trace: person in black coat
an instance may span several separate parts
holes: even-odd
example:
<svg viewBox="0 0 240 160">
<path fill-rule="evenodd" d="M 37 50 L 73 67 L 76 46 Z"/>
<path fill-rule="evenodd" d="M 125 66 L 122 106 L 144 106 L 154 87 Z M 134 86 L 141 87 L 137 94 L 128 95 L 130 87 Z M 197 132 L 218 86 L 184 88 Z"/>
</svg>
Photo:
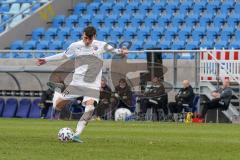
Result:
<svg viewBox="0 0 240 160">
<path fill-rule="evenodd" d="M 232 96 L 232 89 L 230 87 L 230 81 L 227 79 L 226 78 L 223 82 L 223 86 L 220 88 L 212 92 L 211 94 L 213 98 L 211 101 L 205 102 L 204 103 L 203 109 L 201 114 L 201 118 L 205 118 L 205 116 L 208 110 L 211 109 L 216 109 L 218 108 L 223 110 L 227 110 L 229 106 Z"/>
<path fill-rule="evenodd" d="M 105 80 L 102 80 L 101 82 L 100 95 L 100 99 L 98 104 L 96 108 L 96 116 L 102 119 L 111 119 L 112 111 L 112 106 L 110 102 L 110 100 L 112 92 L 111 90 L 107 85 Z"/>
<path fill-rule="evenodd" d="M 49 108 L 52 104 L 53 103 L 47 101 L 52 101 L 54 91 L 50 88 L 48 89 L 47 90 L 42 92 L 41 98 L 41 102 L 40 103 L 42 107 L 41 113 L 39 114 L 41 114 L 41 118 L 45 118 L 49 109 Z"/>
<path fill-rule="evenodd" d="M 181 113 L 184 108 L 189 109 L 191 109 L 193 106 L 193 102 L 195 95 L 193 91 L 193 89 L 188 80 L 184 80 L 182 84 L 183 84 L 183 88 L 181 88 L 175 97 L 175 102 L 170 102 L 168 105 L 169 109 L 172 114 L 177 113 Z"/>
</svg>

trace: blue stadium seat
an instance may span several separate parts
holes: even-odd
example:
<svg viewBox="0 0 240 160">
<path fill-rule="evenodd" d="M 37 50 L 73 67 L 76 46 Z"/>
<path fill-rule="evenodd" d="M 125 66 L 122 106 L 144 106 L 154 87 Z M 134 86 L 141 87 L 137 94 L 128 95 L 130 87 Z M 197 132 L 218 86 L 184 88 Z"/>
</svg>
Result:
<svg viewBox="0 0 240 160">
<path fill-rule="evenodd" d="M 186 31 L 179 31 L 178 34 L 179 39 L 184 40 L 185 40 L 190 36 L 190 32 Z"/>
<path fill-rule="evenodd" d="M 86 15 L 82 16 L 79 18 L 78 27 L 80 27 L 84 28 L 90 24 L 91 22 L 92 16 L 90 15 Z"/>
<path fill-rule="evenodd" d="M 50 27 L 52 28 L 48 28 L 44 35 L 44 39 L 47 40 L 51 40 L 55 39 L 55 38 L 57 35 L 58 28 L 56 28 Z"/>
<path fill-rule="evenodd" d="M 165 40 L 167 39 L 160 41 L 159 45 L 160 43 L 159 47 L 160 45 L 160 48 L 165 50 L 166 49 L 170 49 L 171 45 L 171 41 L 169 40 Z"/>
<path fill-rule="evenodd" d="M 178 27 L 183 24 L 184 20 L 183 22 L 184 16 L 182 17 L 176 17 L 175 15 L 175 17 L 171 19 L 171 22 L 173 26 Z"/>
<path fill-rule="evenodd" d="M 26 50 L 32 50 L 36 49 L 36 45 L 37 41 L 33 40 L 28 40 L 30 41 L 26 41 L 24 44 L 23 49 Z"/>
<path fill-rule="evenodd" d="M 171 49 L 176 50 L 180 50 L 184 49 L 184 47 L 185 41 L 179 40 L 176 41 L 175 40 L 171 46 Z"/>
<path fill-rule="evenodd" d="M 189 1 L 184 1 L 188 3 L 182 3 L 179 7 L 179 13 L 182 15 L 187 15 L 188 11 L 191 10 L 192 6 L 192 3 Z"/>
<path fill-rule="evenodd" d="M 198 20 L 197 16 L 192 16 L 194 17 L 187 17 L 185 20 L 186 25 L 190 27 L 194 26 Z"/>
<path fill-rule="evenodd" d="M 240 41 L 232 41 L 234 42 L 230 42 L 228 50 L 229 49 L 240 49 Z"/>
<path fill-rule="evenodd" d="M 199 43 L 201 42 L 197 41 L 190 41 L 192 42 L 187 42 L 186 46 L 185 44 L 185 49 L 188 50 L 200 49 L 199 48 Z"/>
<path fill-rule="evenodd" d="M 102 15 L 97 15 L 93 17 L 91 21 L 92 26 L 96 27 L 97 28 L 101 27 L 104 23 L 105 22 L 104 19 L 105 17 Z"/>
<path fill-rule="evenodd" d="M 0 116 L 1 118 L 4 108 L 5 104 L 5 100 L 2 98 L 0 98 Z"/>
<path fill-rule="evenodd" d="M 20 52 L 22 53 L 13 53 L 13 58 L 18 58 L 23 59 L 32 58 L 33 57 L 31 53 L 27 52 L 26 53 Z"/>
<path fill-rule="evenodd" d="M 130 53 L 127 55 L 127 59 L 136 59 L 137 58 L 137 54 L 135 53 Z"/>
<path fill-rule="evenodd" d="M 87 4 L 86 10 L 87 8 L 87 13 L 88 15 L 93 14 L 97 15 L 99 12 L 99 8 L 101 4 L 98 2 L 94 2 L 90 3 L 88 6 Z M 77 15 L 79 14 L 77 13 L 76 13 Z M 74 13 L 75 15 L 75 12 Z"/>
<path fill-rule="evenodd" d="M 104 22 L 105 26 L 109 26 L 112 27 L 116 26 L 116 25 L 118 21 L 117 20 L 119 17 L 118 16 L 114 14 L 114 15 L 109 16 L 104 19 Z"/>
<path fill-rule="evenodd" d="M 135 2 L 130 2 L 132 3 L 128 3 L 128 6 L 127 4 L 125 14 L 131 15 L 131 14 L 139 11 L 139 3 Z"/>
<path fill-rule="evenodd" d="M 149 42 L 149 40 L 145 42 L 144 47 L 146 49 L 153 48 L 157 48 L 157 41 L 152 41 L 150 40 Z"/>
<path fill-rule="evenodd" d="M 67 27 L 63 27 L 65 28 L 60 28 L 62 29 L 58 30 L 57 35 L 58 40 L 64 41 L 64 40 L 68 39 L 69 35 L 70 37 L 70 32 L 71 28 Z"/>
<path fill-rule="evenodd" d="M 156 27 L 154 28 L 158 27 L 160 26 L 157 26 L 158 21 L 156 20 L 158 20 L 158 16 L 156 15 L 152 15 L 152 14 L 148 16 L 144 21 L 144 25 L 150 27 Z"/>
<path fill-rule="evenodd" d="M 69 39 L 73 41 L 77 41 L 77 40 L 81 39 L 82 34 L 83 30 L 83 28 L 75 28 L 70 31 L 70 35 Z"/>
<path fill-rule="evenodd" d="M 41 106 L 40 108 L 39 103 L 42 101 L 39 99 L 34 99 L 36 100 L 32 100 L 34 101 L 32 102 L 29 114 L 29 118 L 40 118 Z"/>
<path fill-rule="evenodd" d="M 205 8 L 206 10 L 205 5 L 206 4 L 195 3 L 194 7 L 193 8 L 193 13 L 199 15 L 204 11 Z M 205 3 L 207 2 L 202 2 Z"/>
<path fill-rule="evenodd" d="M 210 23 L 211 19 L 207 17 L 201 17 L 199 21 L 200 26 L 205 27 Z"/>
<path fill-rule="evenodd" d="M 112 10 L 113 3 L 111 2 L 104 2 L 106 3 L 102 3 L 102 5 L 100 7 L 100 14 L 104 15 L 108 15 L 111 14 L 113 9 Z"/>
<path fill-rule="evenodd" d="M 34 3 L 34 4 L 31 8 L 31 12 L 35 12 L 37 9 L 41 7 L 41 3 L 36 3 L 38 2 Z"/>
<path fill-rule="evenodd" d="M 49 41 L 45 40 L 41 40 L 43 41 L 39 41 L 36 47 L 38 51 L 39 50 L 47 50 L 49 47 Z"/>
<path fill-rule="evenodd" d="M 12 42 L 10 46 L 10 49 L 13 50 L 18 50 L 23 49 L 23 40 L 17 40 L 13 42 Z"/>
<path fill-rule="evenodd" d="M 236 26 L 238 21 L 239 21 L 239 19 L 235 17 L 230 17 L 227 19 L 227 23 L 229 27 Z M 240 17 L 239 16 L 239 18 L 240 18 Z"/>
<path fill-rule="evenodd" d="M 200 48 L 202 48 L 213 49 L 213 47 L 214 49 L 213 44 L 215 42 L 207 40 L 202 42 L 201 41 Z"/>
<path fill-rule="evenodd" d="M 87 3 L 80 2 L 82 3 L 78 3 L 74 8 L 73 14 L 77 15 L 82 14 L 84 14 L 86 11 L 87 7 Z M 90 7 L 89 5 L 88 7 Z"/>
<path fill-rule="evenodd" d="M 60 40 L 58 40 L 50 42 L 49 46 L 49 50 L 61 50 L 62 48 L 62 42 L 64 41 Z"/>
<path fill-rule="evenodd" d="M 70 27 L 76 27 L 76 26 L 78 23 L 78 19 L 79 19 L 78 15 L 70 15 L 70 16 L 66 18 L 65 22 L 65 26 L 68 27 L 72 28 Z"/>
<path fill-rule="evenodd" d="M 62 49 L 65 50 L 69 47 L 71 43 L 75 42 L 76 41 L 67 40 L 69 41 L 65 41 L 62 45 Z"/>
<path fill-rule="evenodd" d="M 116 40 L 120 39 L 123 35 L 123 28 L 117 27 L 118 28 L 114 28 L 112 32 L 110 34 L 112 39 L 116 39 Z"/>
<path fill-rule="evenodd" d="M 18 103 L 17 99 L 13 98 L 11 98 L 7 100 L 6 103 L 6 104 L 3 111 L 2 117 L 11 118 L 15 116 L 18 104 Z"/>
<path fill-rule="evenodd" d="M 214 47 L 217 49 L 224 49 L 222 48 L 227 49 L 228 49 L 228 45 L 227 47 L 228 42 L 226 41 L 219 41 L 215 43 Z"/>
<path fill-rule="evenodd" d="M 144 15 L 147 15 L 151 13 L 152 11 L 152 7 L 153 5 L 151 1 L 146 1 L 148 2 L 144 2 L 140 4 L 139 8 L 139 12 Z"/>
<path fill-rule="evenodd" d="M 217 17 L 217 16 L 213 19 L 213 23 L 215 27 L 220 27 L 224 24 L 225 20 L 225 19 L 221 17 Z"/>
<path fill-rule="evenodd" d="M 113 13 L 117 15 L 123 14 L 126 10 L 126 4 L 123 0 L 122 2 L 124 3 L 115 3 L 113 7 Z"/>
<path fill-rule="evenodd" d="M 37 40 L 42 39 L 43 35 L 44 35 L 45 29 L 41 27 L 37 28 L 32 31 L 32 38 L 33 40 Z"/>
<path fill-rule="evenodd" d="M 147 57 L 146 53 L 141 53 L 137 54 L 136 60 L 137 59 L 141 59 L 146 60 L 147 58 Z"/>
<path fill-rule="evenodd" d="M 155 15 L 159 15 L 159 13 L 161 13 L 166 10 L 165 7 L 165 3 L 155 3 L 152 8 L 152 14 Z M 160 2 L 162 2 L 161 0 Z"/>
<path fill-rule="evenodd" d="M 9 12 L 10 8 L 10 5 L 8 4 L 2 4 L 0 8 L 0 13 Z"/>
<path fill-rule="evenodd" d="M 31 100 L 29 99 L 21 99 L 19 103 L 19 105 L 17 109 L 16 116 L 16 117 L 23 118 L 27 118 L 28 116 L 31 105 Z"/>
</svg>

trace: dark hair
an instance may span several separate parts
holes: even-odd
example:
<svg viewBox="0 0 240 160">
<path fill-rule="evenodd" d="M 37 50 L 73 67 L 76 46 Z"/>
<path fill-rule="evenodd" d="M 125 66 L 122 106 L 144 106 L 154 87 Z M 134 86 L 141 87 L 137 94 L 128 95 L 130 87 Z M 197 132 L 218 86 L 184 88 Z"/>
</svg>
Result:
<svg viewBox="0 0 240 160">
<path fill-rule="evenodd" d="M 95 37 L 96 33 L 96 29 L 94 27 L 90 26 L 89 26 L 85 28 L 83 32 L 85 33 L 85 35 L 91 39 L 93 38 L 94 35 Z"/>
</svg>

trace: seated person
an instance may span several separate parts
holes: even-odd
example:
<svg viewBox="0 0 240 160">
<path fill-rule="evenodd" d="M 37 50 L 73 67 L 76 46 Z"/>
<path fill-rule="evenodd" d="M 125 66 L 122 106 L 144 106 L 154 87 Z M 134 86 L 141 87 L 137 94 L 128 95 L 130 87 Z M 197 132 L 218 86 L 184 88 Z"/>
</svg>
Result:
<svg viewBox="0 0 240 160">
<path fill-rule="evenodd" d="M 97 107 L 96 108 L 96 116 L 102 119 L 111 119 L 112 113 L 111 114 L 112 110 L 112 106 L 110 102 L 111 94 L 111 90 L 107 85 L 105 80 L 103 80 L 101 81 L 100 96 L 100 100 Z"/>
<path fill-rule="evenodd" d="M 42 108 L 41 111 L 40 115 L 41 113 L 41 118 L 45 118 L 47 116 L 47 112 L 48 112 L 50 106 L 52 106 L 52 103 L 48 101 L 52 101 L 54 91 L 50 88 L 48 89 L 47 90 L 42 92 L 40 105 L 41 105 Z"/>
<path fill-rule="evenodd" d="M 168 105 L 169 109 L 172 114 L 174 114 L 174 120 L 177 121 L 176 113 L 181 113 L 184 107 L 185 108 L 191 108 L 193 106 L 193 102 L 195 95 L 193 91 L 193 89 L 188 80 L 185 80 L 181 83 L 183 84 L 183 88 L 181 88 L 175 97 L 175 101 L 177 102 L 170 102 Z"/>
<path fill-rule="evenodd" d="M 116 87 L 115 85 L 115 98 L 112 98 L 111 100 L 115 107 L 115 111 L 118 108 L 126 108 L 131 110 L 132 94 L 131 88 L 127 83 L 125 79 L 121 79 L 120 78 L 119 83 Z"/>
<path fill-rule="evenodd" d="M 201 118 L 205 118 L 205 116 L 208 110 L 210 109 L 214 109 L 219 108 L 223 110 L 227 110 L 229 106 L 231 98 L 232 98 L 232 89 L 230 87 L 230 81 L 227 79 L 223 81 L 223 86 L 215 91 L 213 91 L 211 95 L 212 95 L 213 99 L 211 101 L 207 102 L 204 103 L 203 109 L 201 114 Z"/>
<path fill-rule="evenodd" d="M 158 77 L 154 77 L 152 80 L 152 84 L 151 85 L 147 85 L 144 92 L 143 96 L 140 101 L 140 115 L 145 115 L 147 111 L 147 108 L 153 108 L 157 115 L 157 120 L 159 120 L 159 113 L 157 110 L 160 108 L 162 108 L 164 112 L 165 117 L 167 117 L 168 113 L 168 109 L 167 104 L 168 98 L 166 93 L 165 90 L 164 86 L 160 81 Z"/>
</svg>

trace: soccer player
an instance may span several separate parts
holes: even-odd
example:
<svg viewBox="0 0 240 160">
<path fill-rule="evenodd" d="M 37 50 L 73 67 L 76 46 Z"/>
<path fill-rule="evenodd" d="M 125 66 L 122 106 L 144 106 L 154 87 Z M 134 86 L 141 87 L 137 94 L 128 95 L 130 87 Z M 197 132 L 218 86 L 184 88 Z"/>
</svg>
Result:
<svg viewBox="0 0 240 160">
<path fill-rule="evenodd" d="M 90 120 L 94 111 L 95 105 L 99 100 L 99 94 L 101 85 L 102 71 L 102 67 L 99 63 L 98 59 L 102 59 L 102 53 L 111 51 L 109 52 L 120 54 L 124 56 L 129 52 L 126 48 L 119 49 L 115 49 L 111 46 L 106 43 L 106 42 L 95 40 L 96 36 L 96 30 L 93 26 L 89 26 L 84 29 L 83 33 L 82 40 L 72 43 L 65 52 L 51 56 L 43 58 L 37 59 L 37 65 L 42 65 L 48 62 L 62 60 L 67 58 L 75 60 L 75 69 L 72 80 L 69 86 L 61 93 L 57 92 L 54 93 L 53 102 L 53 106 L 55 109 L 60 111 L 62 109 L 73 100 L 80 96 L 84 96 L 82 103 L 85 107 L 85 111 L 78 123 L 76 129 L 75 135 L 72 140 L 79 143 L 84 142 L 79 138 L 84 129 L 87 124 Z M 51 83 L 52 86 L 62 88 L 58 86 L 58 84 Z M 92 63 L 89 65 L 85 63 Z M 97 58 L 95 59 L 91 57 Z"/>
</svg>

